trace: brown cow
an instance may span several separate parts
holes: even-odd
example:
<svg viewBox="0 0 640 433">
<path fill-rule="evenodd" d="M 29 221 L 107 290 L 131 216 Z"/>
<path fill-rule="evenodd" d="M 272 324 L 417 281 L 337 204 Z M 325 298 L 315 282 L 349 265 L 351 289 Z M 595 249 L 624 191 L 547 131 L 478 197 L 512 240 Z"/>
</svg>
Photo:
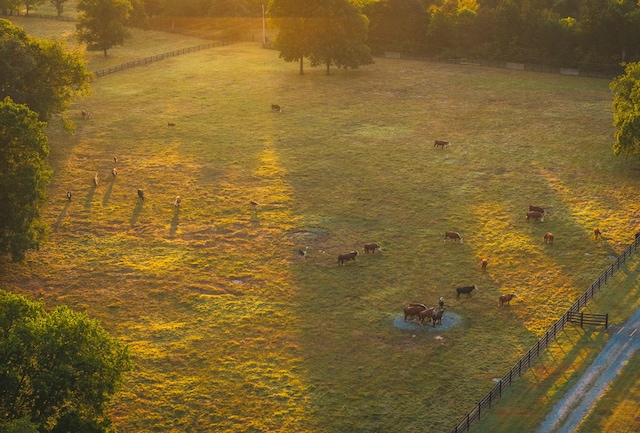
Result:
<svg viewBox="0 0 640 433">
<path fill-rule="evenodd" d="M 424 324 L 424 320 L 431 321 L 432 317 L 436 308 L 433 307 L 425 309 L 418 314 L 419 323 Z"/>
<path fill-rule="evenodd" d="M 535 219 L 541 221 L 541 222 L 544 221 L 544 214 L 538 211 L 530 211 L 526 213 L 526 220 L 528 221 L 531 219 Z"/>
<path fill-rule="evenodd" d="M 406 322 L 407 318 L 411 319 L 419 315 L 419 313 L 427 309 L 427 307 L 423 304 L 412 303 L 408 305 L 410 306 L 404 308 L 404 319 Z"/>
<path fill-rule="evenodd" d="M 602 236 L 602 235 L 601 231 L 596 227 L 593 231 L 593 232 L 595 239 L 599 239 L 597 238 Z"/>
<path fill-rule="evenodd" d="M 546 212 L 544 208 L 538 206 L 530 205 L 529 206 L 529 211 L 536 211 L 542 213 L 544 216 L 546 213 Z"/>
<path fill-rule="evenodd" d="M 87 119 L 91 118 L 91 113 L 89 111 L 83 110 L 81 112 L 81 117 L 86 120 Z"/>
<path fill-rule="evenodd" d="M 174 201 L 174 207 L 180 207 L 181 201 L 181 200 L 180 196 L 177 196 Z"/>
<path fill-rule="evenodd" d="M 366 254 L 370 253 L 368 252 L 375 253 L 375 251 L 381 251 L 381 247 L 378 244 L 374 243 L 369 243 L 364 245 L 364 250 L 365 254 Z"/>
<path fill-rule="evenodd" d="M 463 242 L 463 238 L 461 237 L 459 233 L 451 231 L 446 231 L 444 236 L 444 240 L 451 239 L 458 241 L 461 243 Z"/>
<path fill-rule="evenodd" d="M 338 263 L 344 265 L 345 260 L 346 261 L 353 260 L 355 263 L 355 259 L 358 254 L 358 252 L 356 251 L 352 251 L 352 252 L 341 254 L 338 257 Z"/>
<path fill-rule="evenodd" d="M 506 304 L 508 305 L 512 299 L 518 297 L 514 294 L 504 294 L 499 297 L 499 306 L 502 306 Z"/>
<path fill-rule="evenodd" d="M 276 104 L 271 104 L 271 107 L 272 111 L 276 111 L 281 112 L 283 111 L 280 105 Z"/>
<path fill-rule="evenodd" d="M 95 173 L 93 180 L 93 183 L 95 187 L 97 187 L 99 183 L 99 178 L 98 173 Z"/>
<path fill-rule="evenodd" d="M 435 147 L 440 147 L 444 149 L 446 147 L 451 145 L 451 143 L 450 141 L 440 140 L 435 140 L 434 148 Z"/>
<path fill-rule="evenodd" d="M 543 240 L 544 243 L 553 244 L 554 238 L 554 237 L 553 233 L 549 232 L 548 232 L 544 235 Z"/>
<path fill-rule="evenodd" d="M 115 177 L 117 176 L 117 169 L 114 167 L 111 172 L 114 178 Z"/>
<path fill-rule="evenodd" d="M 482 271 L 486 271 L 487 266 L 488 262 L 488 260 L 487 258 L 483 258 L 481 262 L 481 265 Z"/>
<path fill-rule="evenodd" d="M 144 202 L 144 191 L 142 189 L 138 189 L 137 192 L 138 196 L 142 202 L 143 200 Z"/>
</svg>

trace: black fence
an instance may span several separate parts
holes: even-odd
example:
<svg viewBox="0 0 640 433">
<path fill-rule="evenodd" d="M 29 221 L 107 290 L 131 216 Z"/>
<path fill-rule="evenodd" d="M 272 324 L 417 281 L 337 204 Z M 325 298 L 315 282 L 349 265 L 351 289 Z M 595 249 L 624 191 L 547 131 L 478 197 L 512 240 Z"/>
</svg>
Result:
<svg viewBox="0 0 640 433">
<path fill-rule="evenodd" d="M 569 322 L 577 324 L 582 328 L 586 325 L 603 325 L 605 328 L 605 330 L 608 329 L 608 314 L 588 314 L 583 312 L 575 313 L 569 312 L 568 318 Z"/>
<path fill-rule="evenodd" d="M 451 433 L 469 432 L 472 423 L 480 419 L 482 414 L 488 411 L 495 402 L 501 398 L 503 389 L 511 385 L 513 380 L 521 375 L 529 369 L 533 361 L 545 350 L 568 323 L 583 320 L 583 324 L 587 324 L 587 316 L 604 316 L 602 315 L 582 315 L 579 310 L 604 286 L 609 278 L 625 263 L 627 259 L 637 248 L 640 238 L 638 236 L 617 258 L 591 286 L 574 303 L 565 314 L 554 323 L 537 342 L 511 369 L 507 374 L 503 376 L 490 392 L 482 398 L 470 412 L 452 429 Z M 594 324 L 604 324 L 608 328 L 608 315 L 605 315 L 605 323 L 598 322 Z M 589 323 L 597 321 L 589 319 Z"/>
<path fill-rule="evenodd" d="M 217 41 L 209 43 L 177 50 L 141 59 L 139 59 L 123 64 L 112 67 L 99 70 L 94 72 L 97 77 L 99 77 L 120 71 L 138 66 L 146 65 L 153 62 L 176 56 L 221 46 L 228 45 L 236 41 L 226 40 L 224 41 Z"/>
</svg>

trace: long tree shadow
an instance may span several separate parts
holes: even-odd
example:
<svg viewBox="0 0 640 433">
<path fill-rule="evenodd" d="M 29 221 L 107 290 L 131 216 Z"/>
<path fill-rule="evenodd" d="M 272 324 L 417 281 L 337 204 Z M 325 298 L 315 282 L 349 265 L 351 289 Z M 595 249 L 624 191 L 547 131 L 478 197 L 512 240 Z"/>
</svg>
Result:
<svg viewBox="0 0 640 433">
<path fill-rule="evenodd" d="M 170 237 L 175 237 L 179 223 L 179 214 L 180 208 L 176 207 L 174 211 L 174 214 L 171 222 L 170 231 L 169 233 Z"/>
<path fill-rule="evenodd" d="M 139 200 L 136 205 L 133 212 L 132 216 L 130 220 L 130 224 L 131 226 L 135 225 L 136 222 L 142 210 L 144 201 L 143 200 Z"/>
<path fill-rule="evenodd" d="M 53 226 L 53 231 L 57 231 L 61 223 L 66 216 L 69 207 L 71 202 L 68 200 L 56 220 L 56 221 Z"/>
<path fill-rule="evenodd" d="M 113 186 L 115 181 L 115 177 L 112 177 L 108 185 L 108 187 L 104 195 L 102 204 L 105 206 L 107 205 L 110 198 L 111 192 L 112 194 Z"/>
</svg>

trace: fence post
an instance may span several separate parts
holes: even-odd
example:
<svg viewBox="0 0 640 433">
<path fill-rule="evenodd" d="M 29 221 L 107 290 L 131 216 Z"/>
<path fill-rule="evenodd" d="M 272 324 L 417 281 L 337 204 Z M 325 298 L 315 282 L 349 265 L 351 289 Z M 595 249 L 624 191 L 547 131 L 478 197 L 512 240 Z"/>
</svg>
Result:
<svg viewBox="0 0 640 433">
<path fill-rule="evenodd" d="M 605 330 L 609 329 L 608 328 L 608 315 L 610 314 L 606 313 L 605 316 Z"/>
<path fill-rule="evenodd" d="M 583 328 L 584 314 L 584 312 L 581 312 L 580 315 L 580 324 L 581 328 Z"/>
</svg>

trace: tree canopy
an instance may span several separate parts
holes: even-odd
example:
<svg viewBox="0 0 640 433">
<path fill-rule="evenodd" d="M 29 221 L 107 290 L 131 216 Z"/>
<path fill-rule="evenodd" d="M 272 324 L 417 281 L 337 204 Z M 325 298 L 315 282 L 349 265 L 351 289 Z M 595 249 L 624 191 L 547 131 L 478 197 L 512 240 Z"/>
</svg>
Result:
<svg viewBox="0 0 640 433">
<path fill-rule="evenodd" d="M 110 423 L 106 410 L 109 399 L 122 383 L 124 373 L 131 369 L 130 355 L 126 347 L 107 333 L 98 322 L 81 313 L 74 312 L 63 305 L 48 313 L 42 305 L 27 298 L 0 290 L 0 420 L 0 431 L 31 431 L 36 424 L 41 432 L 62 433 L 91 433 L 106 432 Z"/>
<path fill-rule="evenodd" d="M 47 121 L 52 114 L 61 114 L 75 98 L 89 93 L 92 74 L 88 72 L 81 53 L 67 51 L 61 42 L 35 38 L 27 35 L 22 28 L 15 26 L 7 19 L 0 19 L 0 101 L 8 96 L 16 103 L 28 105 L 31 110 L 37 112 L 40 120 Z"/>
<path fill-rule="evenodd" d="M 40 209 L 46 198 L 46 191 L 51 175 L 47 160 L 49 153 L 48 142 L 44 131 L 46 124 L 38 120 L 38 116 L 25 105 L 13 103 L 8 96 L 0 105 L 0 252 L 11 254 L 13 261 L 20 261 L 27 250 L 38 249 L 46 234 L 46 226 L 40 219 Z"/>
<path fill-rule="evenodd" d="M 614 91 L 614 98 L 612 103 L 614 120 L 613 124 L 617 129 L 614 135 L 615 141 L 613 146 L 613 150 L 616 155 L 622 154 L 635 155 L 640 153 L 640 63 L 631 63 L 625 65 L 625 73 L 613 80 L 609 87 Z"/>
<path fill-rule="evenodd" d="M 88 51 L 103 51 L 106 58 L 107 50 L 117 45 L 123 45 L 126 38 L 132 37 L 126 26 L 133 8 L 132 4 L 130 0 L 80 0 L 77 6 L 78 15 L 76 21 L 77 37 L 80 42 L 86 42 Z"/>
<path fill-rule="evenodd" d="M 331 65 L 341 68 L 356 68 L 373 62 L 369 48 L 366 43 L 368 20 L 355 5 L 346 0 L 310 0 L 302 2 L 294 0 L 270 0 L 267 13 L 271 21 L 280 30 L 273 43 L 280 52 L 280 57 L 289 62 L 296 61 L 300 62 L 300 73 L 303 74 L 303 58 L 309 58 L 312 66 L 326 65 L 328 74 Z"/>
</svg>

